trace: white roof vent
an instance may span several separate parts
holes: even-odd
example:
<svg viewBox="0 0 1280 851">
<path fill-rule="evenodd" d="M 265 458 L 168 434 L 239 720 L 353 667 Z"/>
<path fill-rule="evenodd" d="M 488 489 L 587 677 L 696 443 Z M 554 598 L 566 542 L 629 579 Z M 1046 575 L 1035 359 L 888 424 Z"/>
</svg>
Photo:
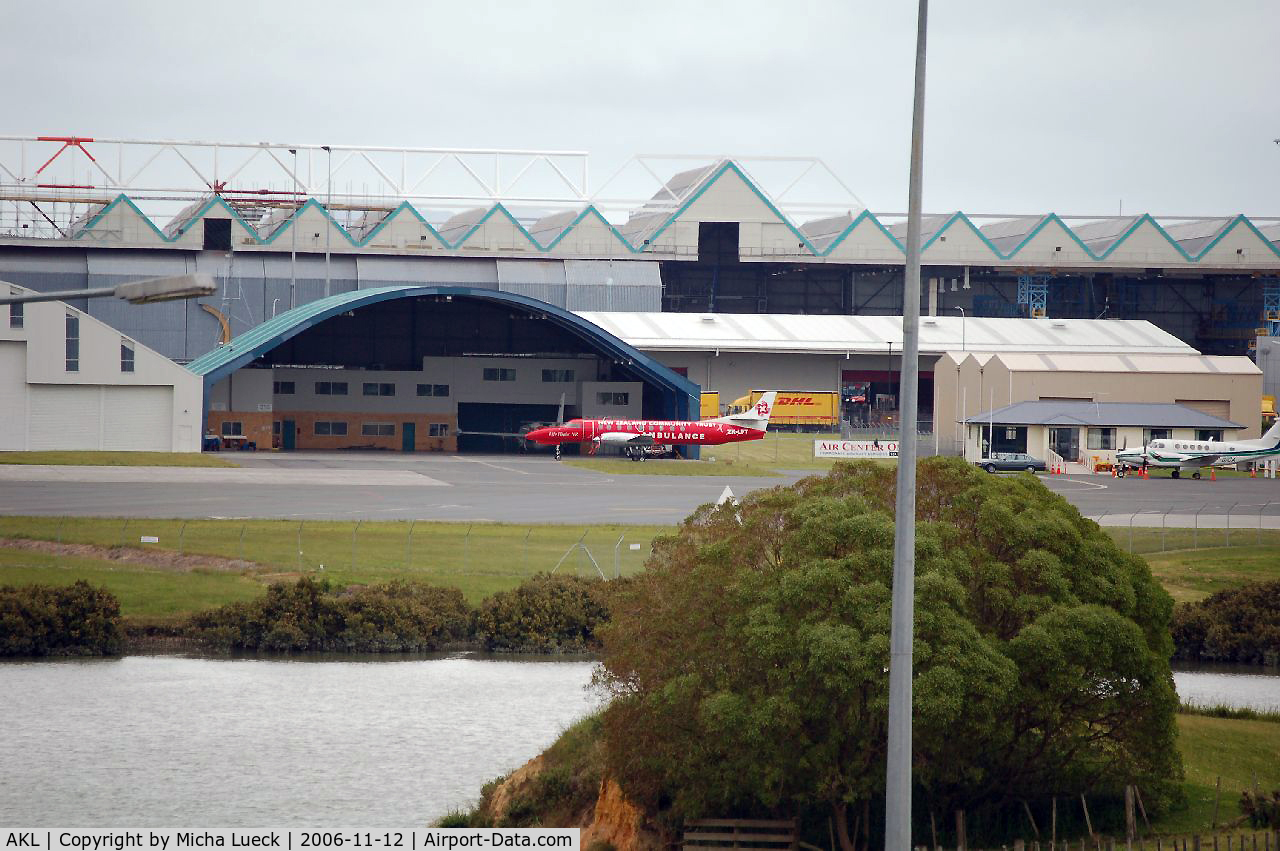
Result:
<svg viewBox="0 0 1280 851">
<path fill-rule="evenodd" d="M 713 314 L 704 314 L 700 316 L 701 321 L 706 322 L 715 322 L 717 317 Z"/>
</svg>

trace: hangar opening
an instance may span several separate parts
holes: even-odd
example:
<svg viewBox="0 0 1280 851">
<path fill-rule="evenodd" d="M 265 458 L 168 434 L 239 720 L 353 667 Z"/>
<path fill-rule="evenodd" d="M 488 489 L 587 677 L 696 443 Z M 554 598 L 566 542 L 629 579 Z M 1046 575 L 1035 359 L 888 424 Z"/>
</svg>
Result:
<svg viewBox="0 0 1280 851">
<path fill-rule="evenodd" d="M 468 288 L 400 286 L 344 293 L 290 310 L 188 365 L 205 379 L 206 443 L 228 449 L 251 445 L 257 449 L 500 452 L 546 451 L 519 437 L 530 429 L 557 422 L 563 398 L 563 418 L 586 417 L 677 419 L 696 418 L 698 387 L 587 321 L 551 305 L 517 294 Z"/>
</svg>

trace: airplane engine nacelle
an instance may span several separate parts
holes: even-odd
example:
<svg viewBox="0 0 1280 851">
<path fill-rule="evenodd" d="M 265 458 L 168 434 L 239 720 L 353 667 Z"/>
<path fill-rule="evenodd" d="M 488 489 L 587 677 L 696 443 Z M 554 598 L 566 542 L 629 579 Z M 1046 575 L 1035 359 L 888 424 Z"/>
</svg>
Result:
<svg viewBox="0 0 1280 851">
<path fill-rule="evenodd" d="M 610 445 L 625 445 L 634 442 L 638 436 L 634 433 L 622 432 L 606 432 L 601 434 L 596 438 L 600 443 Z"/>
</svg>

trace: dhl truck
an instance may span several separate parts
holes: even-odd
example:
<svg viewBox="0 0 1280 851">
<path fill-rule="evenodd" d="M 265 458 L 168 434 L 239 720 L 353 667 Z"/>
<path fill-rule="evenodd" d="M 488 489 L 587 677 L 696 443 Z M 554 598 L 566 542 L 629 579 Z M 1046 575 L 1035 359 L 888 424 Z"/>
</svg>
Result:
<svg viewBox="0 0 1280 851">
<path fill-rule="evenodd" d="M 818 432 L 835 431 L 839 429 L 840 395 L 833 391 L 779 391 L 777 393 L 768 428 L 778 430 Z M 753 390 L 747 395 L 735 400 L 730 407 L 731 412 L 743 411 L 756 403 L 767 390 Z"/>
</svg>

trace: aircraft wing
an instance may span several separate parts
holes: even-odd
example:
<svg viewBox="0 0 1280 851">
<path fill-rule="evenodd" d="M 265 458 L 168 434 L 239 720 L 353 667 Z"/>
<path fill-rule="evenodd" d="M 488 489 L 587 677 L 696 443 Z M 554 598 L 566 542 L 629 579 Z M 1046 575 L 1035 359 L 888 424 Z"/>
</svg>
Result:
<svg viewBox="0 0 1280 851">
<path fill-rule="evenodd" d="M 597 438 L 601 443 L 613 445 L 644 446 L 650 446 L 655 444 L 654 438 L 648 434 L 639 434 L 627 432 L 606 432 L 601 434 Z"/>
</svg>

